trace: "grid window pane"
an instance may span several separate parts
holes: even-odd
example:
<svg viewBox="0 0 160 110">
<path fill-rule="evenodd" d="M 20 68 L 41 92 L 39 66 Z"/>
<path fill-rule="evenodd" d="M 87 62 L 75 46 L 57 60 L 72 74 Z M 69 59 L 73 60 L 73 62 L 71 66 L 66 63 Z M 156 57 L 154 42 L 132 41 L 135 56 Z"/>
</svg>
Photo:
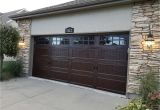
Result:
<svg viewBox="0 0 160 110">
<path fill-rule="evenodd" d="M 95 41 L 94 37 L 90 36 L 82 36 L 80 37 L 75 37 L 73 41 L 73 44 L 80 45 L 94 45 Z"/>
<path fill-rule="evenodd" d="M 113 45 L 119 45 L 119 40 L 113 40 Z"/>
<path fill-rule="evenodd" d="M 36 41 L 37 44 L 49 44 L 49 37 L 39 37 Z"/>
<path fill-rule="evenodd" d="M 69 38 L 57 37 L 53 37 L 52 40 L 52 45 L 69 45 L 70 43 L 70 42 Z"/>
<path fill-rule="evenodd" d="M 124 36 L 122 35 L 107 35 L 105 36 L 101 36 L 100 39 L 99 44 L 102 45 L 126 45 L 126 40 Z"/>
</svg>

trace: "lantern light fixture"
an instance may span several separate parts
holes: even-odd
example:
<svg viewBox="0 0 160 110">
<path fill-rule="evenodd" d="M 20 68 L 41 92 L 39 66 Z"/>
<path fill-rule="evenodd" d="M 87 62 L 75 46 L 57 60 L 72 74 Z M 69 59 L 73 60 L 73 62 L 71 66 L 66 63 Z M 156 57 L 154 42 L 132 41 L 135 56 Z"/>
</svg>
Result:
<svg viewBox="0 0 160 110">
<path fill-rule="evenodd" d="M 155 42 L 153 41 L 155 41 L 154 38 L 154 37 L 151 31 L 151 26 L 149 24 L 149 33 L 146 37 L 145 40 L 145 44 L 147 47 L 147 48 L 151 49 L 153 46 Z"/>
<path fill-rule="evenodd" d="M 20 39 L 19 43 L 18 43 L 20 47 L 24 47 L 25 46 L 24 37 Z"/>
</svg>

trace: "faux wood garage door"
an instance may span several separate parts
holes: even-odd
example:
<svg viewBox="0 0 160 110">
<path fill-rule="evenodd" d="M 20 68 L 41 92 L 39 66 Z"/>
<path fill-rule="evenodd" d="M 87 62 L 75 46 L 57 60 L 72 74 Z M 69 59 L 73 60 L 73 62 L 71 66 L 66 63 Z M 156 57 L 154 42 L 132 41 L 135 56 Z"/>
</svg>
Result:
<svg viewBox="0 0 160 110">
<path fill-rule="evenodd" d="M 111 34 L 101 34 L 79 35 L 67 35 L 45 36 L 40 36 L 42 37 L 35 36 L 34 55 L 33 76 L 50 79 L 63 81 L 76 84 L 81 85 L 87 86 L 99 89 L 115 92 L 124 94 L 126 92 L 127 70 L 127 64 L 128 56 L 127 52 L 128 48 L 128 43 L 129 33 L 113 33 Z"/>
</svg>

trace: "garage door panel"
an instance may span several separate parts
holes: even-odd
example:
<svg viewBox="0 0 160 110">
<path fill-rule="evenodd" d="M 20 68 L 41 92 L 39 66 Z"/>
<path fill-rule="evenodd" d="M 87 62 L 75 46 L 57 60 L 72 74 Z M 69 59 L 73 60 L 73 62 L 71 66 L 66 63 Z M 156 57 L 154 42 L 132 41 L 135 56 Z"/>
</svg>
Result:
<svg viewBox="0 0 160 110">
<path fill-rule="evenodd" d="M 114 65 L 110 64 L 112 65 L 108 64 L 98 64 L 98 73 L 109 74 L 120 76 L 126 76 L 127 74 L 127 70 L 126 66 L 120 65 Z"/>
<path fill-rule="evenodd" d="M 76 83 L 76 84 L 88 86 L 93 87 L 94 81 L 94 77 L 88 76 L 79 75 L 75 74 L 72 74 L 70 79 L 71 83 Z"/>
<path fill-rule="evenodd" d="M 34 47 L 36 48 L 34 52 L 34 54 L 41 55 L 49 55 L 50 53 L 49 49 L 50 51 L 50 49 L 48 45 L 43 45 L 43 48 L 41 45 L 40 47 L 38 46 Z"/>
<path fill-rule="evenodd" d="M 107 80 L 111 80 L 124 81 L 122 82 L 126 81 L 126 76 L 116 75 L 111 74 L 107 73 L 109 74 L 103 73 L 98 73 L 97 77 L 99 78 L 103 78 L 105 81 L 105 79 Z"/>
<path fill-rule="evenodd" d="M 52 56 L 59 57 L 69 57 L 69 48 L 65 47 L 52 47 L 52 49 L 50 51 L 52 52 Z"/>
<path fill-rule="evenodd" d="M 78 48 L 72 48 L 72 57 L 81 58 L 96 58 L 96 54 L 95 51 L 97 50 L 93 49 L 82 47 L 81 48 L 77 47 Z"/>
<path fill-rule="evenodd" d="M 106 60 L 102 59 L 98 59 L 98 64 L 103 65 L 107 65 L 105 66 L 110 65 L 123 66 L 127 66 L 127 61 L 121 60 L 112 60 L 110 59 Z"/>
<path fill-rule="evenodd" d="M 49 66 L 55 68 L 53 67 L 62 68 L 67 68 L 68 70 L 69 66 L 69 61 L 68 60 L 56 59 L 50 59 L 49 64 Z"/>
<path fill-rule="evenodd" d="M 89 72 L 93 72 L 93 67 L 94 67 L 92 62 L 87 62 L 89 63 L 85 62 L 74 62 L 72 61 L 71 69 L 76 70 Z"/>
<path fill-rule="evenodd" d="M 48 68 L 50 72 L 54 72 L 55 71 L 63 73 L 68 73 L 69 68 L 68 70 L 68 68 L 64 68 L 54 67 L 49 66 L 49 68 Z"/>
<path fill-rule="evenodd" d="M 96 88 L 115 92 L 124 94 L 126 91 L 127 74 L 128 56 L 127 52 L 128 48 L 128 33 L 115 33 L 111 34 L 106 34 L 72 35 L 61 35 L 38 37 L 35 38 L 34 56 L 34 60 L 33 75 L 39 77 L 50 79 L 63 81 L 72 83 Z"/>
<path fill-rule="evenodd" d="M 112 91 L 119 93 L 120 93 L 124 94 L 126 90 L 126 81 L 120 81 L 107 79 L 107 80 L 103 78 L 97 78 L 97 80 L 96 87 L 100 89 Z"/>
<path fill-rule="evenodd" d="M 34 65 L 45 66 L 49 65 L 50 59 L 49 61 L 49 56 L 37 56 L 34 60 L 34 61 L 36 64 Z"/>
<path fill-rule="evenodd" d="M 64 71 L 63 71 L 49 70 L 51 71 L 48 72 L 50 72 L 49 76 L 50 78 L 48 79 L 53 79 L 66 81 L 70 79 L 69 78 L 68 72 Z"/>
<path fill-rule="evenodd" d="M 42 77 L 48 76 L 49 73 L 48 68 L 49 67 L 42 67 L 38 65 L 38 66 L 34 68 L 34 76 L 38 77 L 37 76 L 44 78 Z"/>
<path fill-rule="evenodd" d="M 73 74 L 81 76 L 90 76 L 88 77 L 93 76 L 94 76 L 94 73 L 92 71 L 88 72 L 90 71 L 85 71 L 72 69 L 71 72 L 71 76 Z"/>
<path fill-rule="evenodd" d="M 121 48 L 123 49 L 119 48 L 107 48 L 103 49 L 99 49 L 98 53 L 98 57 L 99 59 L 103 59 L 108 60 L 106 59 L 110 60 L 114 60 L 123 61 L 127 59 L 127 53 L 126 55 L 127 50 L 126 52 L 127 49 Z"/>
</svg>

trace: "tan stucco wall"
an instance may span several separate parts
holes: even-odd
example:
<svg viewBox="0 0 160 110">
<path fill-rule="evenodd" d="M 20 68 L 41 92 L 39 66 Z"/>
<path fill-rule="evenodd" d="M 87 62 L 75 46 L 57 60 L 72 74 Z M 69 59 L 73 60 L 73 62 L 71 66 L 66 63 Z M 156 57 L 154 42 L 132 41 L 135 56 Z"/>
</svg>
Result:
<svg viewBox="0 0 160 110">
<path fill-rule="evenodd" d="M 56 15 L 38 18 L 32 20 L 32 29 L 31 34 L 33 35 L 37 35 L 60 34 L 64 34 L 65 32 L 65 28 L 70 27 L 76 28 L 75 29 L 75 33 L 91 33 L 106 32 L 126 31 L 130 30 L 131 26 L 131 5 L 121 5 L 119 6 L 106 6 L 105 8 L 95 9 L 90 10 L 86 11 L 75 12 L 67 14 Z"/>
</svg>

